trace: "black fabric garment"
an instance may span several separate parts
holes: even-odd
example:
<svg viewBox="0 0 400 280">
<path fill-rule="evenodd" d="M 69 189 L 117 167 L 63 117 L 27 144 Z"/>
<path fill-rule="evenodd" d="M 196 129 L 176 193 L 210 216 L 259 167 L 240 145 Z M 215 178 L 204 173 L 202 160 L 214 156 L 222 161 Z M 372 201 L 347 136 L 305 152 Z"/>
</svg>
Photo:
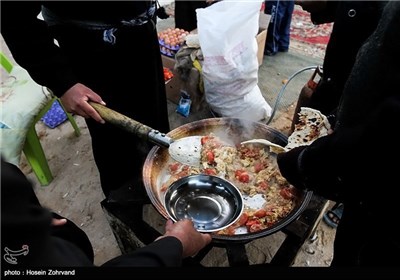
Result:
<svg viewBox="0 0 400 280">
<path fill-rule="evenodd" d="M 195 10 L 199 8 L 204 8 L 208 7 L 206 1 L 184 1 L 176 0 L 175 3 L 174 15 L 175 19 L 175 27 L 178 28 L 184 29 L 186 31 L 191 31 L 197 28 L 197 17 L 196 12 Z"/>
<path fill-rule="evenodd" d="M 67 219 L 67 223 L 62 226 L 55 226 L 51 227 L 51 236 L 67 241 L 74 244 L 79 248 L 80 248 L 85 255 L 92 264 L 94 261 L 94 253 L 93 248 L 89 239 L 85 232 L 82 230 L 74 223 L 71 220 Z M 58 219 L 63 219 L 63 217 L 56 213 L 52 212 L 52 217 Z"/>
<path fill-rule="evenodd" d="M 400 127 L 400 93 L 397 89 L 400 76 L 398 66 L 400 62 L 400 2 L 394 1 L 388 3 L 376 30 L 367 40 L 360 50 L 344 90 L 338 112 L 338 121 L 333 133 L 317 140 L 307 147 L 297 148 L 278 156 L 278 164 L 282 175 L 297 187 L 310 189 L 331 199 L 344 203 L 344 212 L 337 230 L 334 246 L 334 258 L 331 266 L 398 266 L 400 259 L 399 229 L 395 228 L 388 228 L 397 218 L 398 198 L 393 193 L 398 184 L 398 169 L 397 160 L 400 156 L 400 149 L 393 135 Z"/>
<path fill-rule="evenodd" d="M 318 24 L 334 22 L 333 28 L 331 34 L 326 50 L 323 65 L 323 77 L 311 98 L 309 106 L 318 110 L 327 115 L 334 113 L 339 103 L 340 99 L 345 83 L 352 68 L 358 51 L 361 46 L 376 28 L 386 1 L 327 1 L 327 6 L 323 11 L 312 13 L 311 18 L 314 24 Z"/>
<path fill-rule="evenodd" d="M 9 251 L 11 255 L 2 256 L 2 270 L 10 269 L 50 267 L 88 267 L 93 266 L 93 259 L 87 256 L 87 248 L 92 247 L 85 233 L 69 220 L 65 226 L 51 226 L 52 213 L 40 205 L 30 183 L 21 171 L 16 166 L 1 160 L 1 165 L 1 230 L 2 236 L 1 247 L 2 253 Z M 156 267 L 173 266 L 180 266 L 183 248 L 181 243 L 176 237 L 165 237 L 145 247 L 138 249 L 132 253 L 114 258 L 104 264 L 104 266 Z M 26 254 L 13 255 L 12 253 L 26 248 Z"/>
<path fill-rule="evenodd" d="M 2 269 L 13 269 L 23 267 L 54 266 L 89 266 L 92 264 L 85 252 L 93 257 L 93 250 L 86 234 L 70 221 L 64 226 L 60 226 L 55 230 L 51 225 L 52 217 L 52 213 L 40 205 L 30 183 L 19 169 L 15 166 L 9 163 L 4 162 L 2 158 L 1 163 L 1 225 L 2 241 L 1 239 L 2 252 L 6 252 L 7 247 L 11 252 L 9 256 L 2 258 Z M 23 246 L 27 246 L 27 250 L 26 255 L 13 255 L 13 252 L 22 250 Z M 75 240 L 77 244 L 82 245 L 82 251 L 68 241 Z M 56 236 L 64 236 L 68 239 L 63 240 Z M 89 247 L 91 252 L 86 251 Z M 58 233 L 52 235 L 53 231 Z"/>
<path fill-rule="evenodd" d="M 43 3 L 33 1 L 25 2 L 5 1 L 2 5 L 2 34 L 17 63 L 26 68 L 36 82 L 50 88 L 56 95 L 60 96 L 73 85 L 79 82 L 87 86 L 100 95 L 110 108 L 162 132 L 169 132 L 169 127 L 167 105 L 162 64 L 155 25 L 152 21 L 140 26 L 126 27 L 118 26 L 114 34 L 116 40 L 114 45 L 103 40 L 104 29 L 92 30 L 87 28 L 61 24 L 49 27 L 44 22 L 36 18 L 43 4 L 60 17 L 68 19 L 87 19 L 110 23 L 120 20 L 128 19 L 144 11 L 148 1 L 111 1 L 99 3 L 75 1 Z M 94 158 L 99 171 L 103 192 L 107 197 L 111 190 L 116 189 L 128 182 L 133 182 L 134 186 L 141 187 L 142 168 L 145 157 L 152 145 L 130 133 L 124 132 L 119 128 L 109 124 L 102 125 L 91 119 L 86 119 L 91 136 Z M 60 47 L 55 46 L 52 39 L 56 39 Z"/>
</svg>

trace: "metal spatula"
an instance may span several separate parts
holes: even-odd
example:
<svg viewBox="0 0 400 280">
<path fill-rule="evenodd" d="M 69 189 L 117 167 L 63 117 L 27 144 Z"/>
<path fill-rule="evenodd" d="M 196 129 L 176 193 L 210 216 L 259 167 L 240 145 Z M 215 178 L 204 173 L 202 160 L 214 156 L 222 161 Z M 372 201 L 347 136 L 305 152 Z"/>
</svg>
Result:
<svg viewBox="0 0 400 280">
<path fill-rule="evenodd" d="M 171 157 L 175 160 L 183 164 L 196 167 L 200 167 L 201 149 L 201 140 L 202 136 L 190 136 L 178 139 L 172 139 L 164 133 L 162 133 L 128 117 L 122 114 L 104 106 L 98 103 L 90 102 L 89 103 L 99 114 L 104 120 L 140 137 L 152 142 L 158 146 L 167 148 Z"/>
<path fill-rule="evenodd" d="M 289 151 L 286 148 L 274 143 L 269 141 L 270 140 L 262 139 L 251 139 L 253 140 L 249 140 L 241 142 L 241 144 L 245 144 L 254 143 L 261 144 L 265 145 L 270 146 L 270 151 L 279 154 L 277 153 L 285 152 Z"/>
</svg>

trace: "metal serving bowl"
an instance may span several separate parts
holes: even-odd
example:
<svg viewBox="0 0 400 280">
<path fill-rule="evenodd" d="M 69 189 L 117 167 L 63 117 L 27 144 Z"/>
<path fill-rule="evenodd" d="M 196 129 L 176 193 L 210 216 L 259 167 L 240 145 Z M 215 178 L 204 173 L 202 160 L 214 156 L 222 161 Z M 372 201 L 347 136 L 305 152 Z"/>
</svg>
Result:
<svg viewBox="0 0 400 280">
<path fill-rule="evenodd" d="M 196 229 L 201 232 L 212 232 L 221 230 L 231 225 L 238 220 L 243 211 L 244 204 L 242 196 L 239 190 L 231 183 L 226 180 L 219 177 L 202 174 L 197 174 L 184 177 L 176 181 L 167 189 L 164 200 L 166 210 L 171 219 L 175 222 L 182 219 L 191 219 Z"/>
</svg>

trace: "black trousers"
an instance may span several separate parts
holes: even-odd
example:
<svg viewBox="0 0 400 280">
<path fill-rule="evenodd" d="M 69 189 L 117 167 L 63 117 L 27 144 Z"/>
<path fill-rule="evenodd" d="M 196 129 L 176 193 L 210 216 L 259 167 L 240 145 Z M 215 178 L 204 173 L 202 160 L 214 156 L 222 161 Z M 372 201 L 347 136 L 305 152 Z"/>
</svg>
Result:
<svg viewBox="0 0 400 280">
<path fill-rule="evenodd" d="M 108 43 L 103 40 L 103 30 L 90 30 L 74 27 L 57 26 L 52 28 L 59 45 L 76 65 L 75 71 L 81 82 L 99 94 L 110 108 L 162 132 L 169 132 L 168 113 L 162 64 L 155 24 L 150 21 L 146 24 L 141 26 L 119 28 L 114 32 L 115 44 Z M 142 167 L 147 154 L 153 145 L 131 133 L 126 132 L 112 124 L 100 124 L 91 119 L 87 119 L 86 122 L 88 126 L 92 140 L 92 146 L 94 158 L 99 171 L 102 189 L 105 195 L 109 195 L 110 191 L 118 188 L 128 182 L 140 185 L 142 176 Z"/>
<path fill-rule="evenodd" d="M 71 243 L 77 246 L 84 253 L 91 263 L 95 262 L 94 261 L 94 253 L 92 245 L 86 233 L 74 223 L 71 220 L 67 219 L 67 223 L 61 226 L 52 226 L 51 229 L 52 230 L 51 234 L 53 237 L 57 237 L 63 240 L 69 241 Z M 52 213 L 53 217 L 59 219 L 66 218 L 53 212 Z"/>
<path fill-rule="evenodd" d="M 175 16 L 175 27 L 183 29 L 187 31 L 191 31 L 197 28 L 197 18 L 195 9 L 208 7 L 206 1 L 181 1 L 177 0 L 176 2 L 175 0 L 175 8 L 174 12 Z"/>
</svg>

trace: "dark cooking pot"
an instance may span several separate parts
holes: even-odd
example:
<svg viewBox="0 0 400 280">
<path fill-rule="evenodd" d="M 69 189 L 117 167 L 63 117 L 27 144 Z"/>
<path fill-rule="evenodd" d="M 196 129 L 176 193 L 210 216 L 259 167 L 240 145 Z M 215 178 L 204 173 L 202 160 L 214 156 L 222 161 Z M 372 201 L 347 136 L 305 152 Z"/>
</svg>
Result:
<svg viewBox="0 0 400 280">
<path fill-rule="evenodd" d="M 245 140 L 256 138 L 263 138 L 283 146 L 287 145 L 287 137 L 278 131 L 262 123 L 242 119 L 232 118 L 210 118 L 189 123 L 172 130 L 168 134 L 171 138 L 176 139 L 188 136 L 205 135 L 212 133 L 224 140 L 229 140 L 233 144 L 237 144 Z M 163 201 L 160 191 L 161 186 L 168 174 L 168 164 L 172 162 L 167 149 L 155 146 L 150 151 L 145 161 L 143 171 L 143 180 L 148 195 L 152 203 L 161 215 L 168 219 L 168 215 L 162 201 Z M 227 235 L 213 234 L 213 239 L 218 240 L 241 241 L 254 239 L 272 234 L 282 229 L 298 217 L 308 204 L 312 196 L 312 192 L 298 191 L 294 209 L 284 218 L 272 226 L 266 229 L 257 232 L 233 235 Z"/>
</svg>

